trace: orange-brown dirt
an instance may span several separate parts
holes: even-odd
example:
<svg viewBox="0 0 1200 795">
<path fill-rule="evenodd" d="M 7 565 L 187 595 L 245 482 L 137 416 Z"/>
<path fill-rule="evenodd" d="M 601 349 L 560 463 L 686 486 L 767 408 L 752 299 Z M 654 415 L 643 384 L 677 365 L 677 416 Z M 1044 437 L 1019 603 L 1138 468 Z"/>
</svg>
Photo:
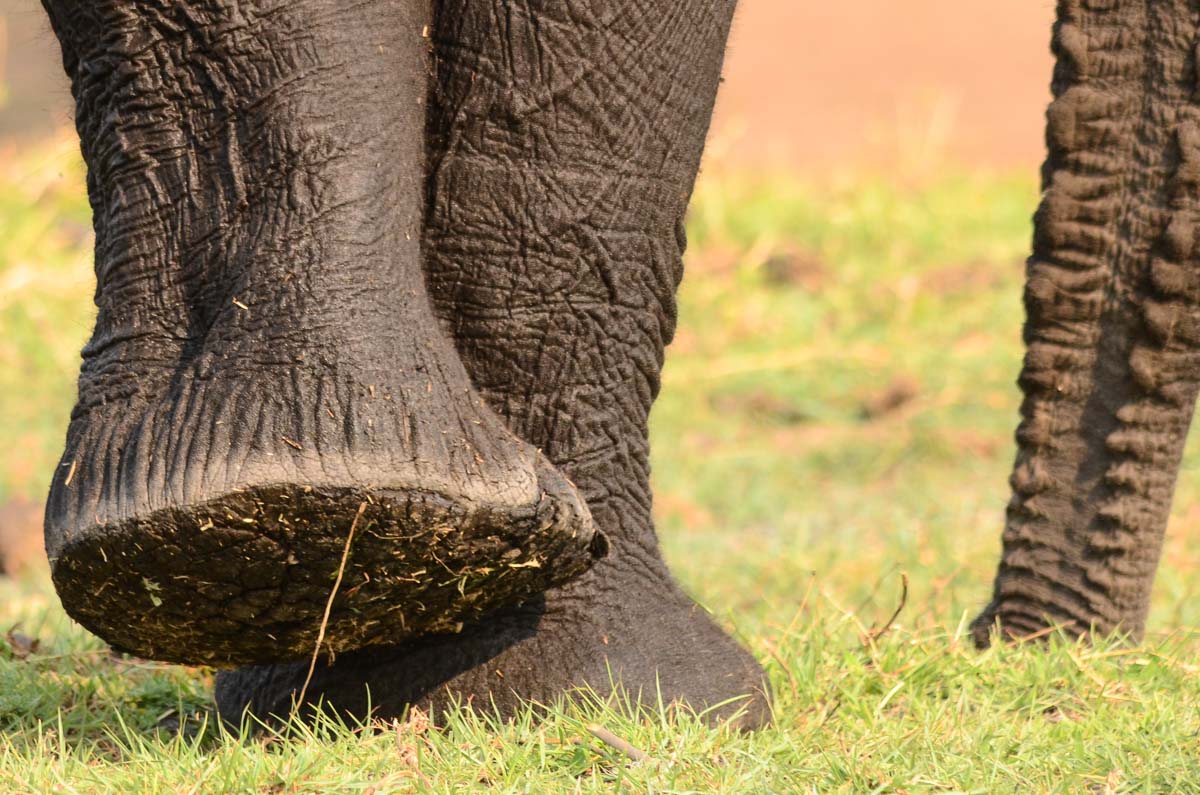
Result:
<svg viewBox="0 0 1200 795">
<path fill-rule="evenodd" d="M 1000 3 L 989 0 L 741 0 L 727 59 L 726 74 L 710 144 L 711 154 L 739 165 L 788 166 L 807 172 L 860 164 L 931 168 L 949 161 L 994 168 L 1037 167 L 1043 156 L 1043 122 L 1052 65 L 1049 46 L 1054 0 L 1022 0 Z"/>
</svg>

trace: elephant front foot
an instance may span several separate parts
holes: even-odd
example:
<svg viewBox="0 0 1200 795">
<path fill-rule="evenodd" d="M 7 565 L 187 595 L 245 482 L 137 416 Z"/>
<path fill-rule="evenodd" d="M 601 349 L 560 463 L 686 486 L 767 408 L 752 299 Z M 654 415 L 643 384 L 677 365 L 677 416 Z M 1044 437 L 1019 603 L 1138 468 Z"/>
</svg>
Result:
<svg viewBox="0 0 1200 795">
<path fill-rule="evenodd" d="M 85 364 L 81 395 L 47 509 L 47 540 L 54 581 L 68 614 L 120 650 L 155 659 L 216 666 L 308 658 L 318 646 L 334 653 L 434 632 L 448 632 L 495 609 L 512 606 L 583 573 L 606 549 L 573 485 L 536 450 L 515 438 L 481 402 L 432 316 L 405 317 L 404 310 L 370 316 L 376 300 L 366 290 L 347 303 L 345 324 L 328 314 L 298 317 L 268 306 L 229 309 L 207 336 L 205 348 L 162 370 L 144 362 L 137 377 L 102 354 Z"/>
<path fill-rule="evenodd" d="M 742 729 L 757 729 L 770 721 L 769 686 L 759 664 L 676 587 L 662 564 L 612 560 L 611 556 L 579 579 L 525 606 L 498 612 L 451 635 L 432 635 L 389 648 L 366 649 L 338 656 L 333 664 L 320 663 L 305 693 L 305 707 L 328 709 L 355 720 L 400 718 L 414 704 L 439 715 L 456 704 L 510 718 L 529 702 L 546 706 L 585 687 L 604 699 L 618 691 L 638 707 L 654 710 L 661 703 L 687 705 L 710 721 L 731 720 Z M 266 721 L 289 717 L 307 674 L 306 663 L 242 668 L 217 675 L 216 699 L 222 719 L 236 725 L 247 712 Z"/>
</svg>

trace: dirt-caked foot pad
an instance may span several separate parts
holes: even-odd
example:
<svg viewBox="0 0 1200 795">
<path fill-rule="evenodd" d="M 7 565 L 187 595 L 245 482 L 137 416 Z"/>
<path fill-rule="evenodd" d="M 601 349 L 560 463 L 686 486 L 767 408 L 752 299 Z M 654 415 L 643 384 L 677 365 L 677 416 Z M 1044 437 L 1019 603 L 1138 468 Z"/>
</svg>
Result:
<svg viewBox="0 0 1200 795">
<path fill-rule="evenodd" d="M 54 581 L 68 614 L 119 650 L 155 660 L 221 666 L 291 660 L 312 656 L 323 624 L 322 654 L 399 641 L 431 632 L 455 632 L 466 622 L 501 607 L 514 605 L 584 572 L 608 550 L 605 538 L 594 530 L 589 515 L 574 513 L 574 502 L 549 492 L 522 512 L 466 505 L 429 492 L 277 485 L 236 492 L 197 506 L 167 509 L 105 527 L 65 546 L 51 564 Z"/>
</svg>

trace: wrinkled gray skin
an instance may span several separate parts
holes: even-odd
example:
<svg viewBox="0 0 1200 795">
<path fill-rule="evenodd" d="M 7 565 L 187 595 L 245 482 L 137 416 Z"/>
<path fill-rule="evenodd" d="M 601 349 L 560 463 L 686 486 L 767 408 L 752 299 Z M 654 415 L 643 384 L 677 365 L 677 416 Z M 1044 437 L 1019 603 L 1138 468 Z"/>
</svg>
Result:
<svg viewBox="0 0 1200 795">
<path fill-rule="evenodd" d="M 223 717 L 287 715 L 307 673 L 304 656 L 344 549 L 351 548 L 328 639 L 337 661 L 319 664 L 304 697 L 352 715 L 398 716 L 410 703 L 440 709 L 456 698 L 509 715 L 525 698 L 546 702 L 581 684 L 608 693 L 614 679 L 644 700 L 678 701 L 758 727 L 769 717 L 763 670 L 678 589 L 661 559 L 652 523 L 646 423 L 673 330 L 687 207 L 713 106 L 734 0 L 560 1 L 422 0 L 45 0 L 72 80 L 96 223 L 99 321 L 86 357 L 63 468 L 51 492 L 46 528 L 57 583 L 69 610 L 117 645 L 170 659 L 255 664 L 219 675 L 216 698 Z M 1044 195 L 1029 272 L 1023 417 L 996 597 L 974 626 L 981 645 L 993 627 L 1017 636 L 1063 621 L 1071 632 L 1140 632 L 1197 384 L 1195 229 L 1200 152 L 1195 106 L 1197 9 L 1184 2 L 1080 0 L 1060 4 Z"/>
</svg>

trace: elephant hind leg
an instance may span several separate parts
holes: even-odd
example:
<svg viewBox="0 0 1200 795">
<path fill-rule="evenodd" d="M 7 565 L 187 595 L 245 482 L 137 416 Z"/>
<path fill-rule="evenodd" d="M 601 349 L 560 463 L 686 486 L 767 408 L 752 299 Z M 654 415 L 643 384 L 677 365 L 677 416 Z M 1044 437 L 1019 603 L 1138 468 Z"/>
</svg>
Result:
<svg viewBox="0 0 1200 795">
<path fill-rule="evenodd" d="M 1140 638 L 1200 375 L 1200 274 L 1196 243 L 1200 209 L 1200 109 L 1197 105 L 1197 14 L 1193 3 L 1174 0 L 1161 3 L 1061 3 L 1055 34 L 1055 98 L 1049 109 L 1043 202 L 1037 214 L 1034 251 L 1027 267 L 1025 339 L 1028 346 L 1020 383 L 1025 395 L 1000 565 L 993 600 L 973 626 L 978 643 L 985 646 L 995 623 L 1013 637 L 1059 624 L 1072 634 L 1123 632 Z"/>
<path fill-rule="evenodd" d="M 116 647 L 149 658 L 216 665 L 304 658 L 313 653 L 334 584 L 340 582 L 323 639 L 335 652 L 454 628 L 491 610 L 511 606 L 583 572 L 604 549 L 575 487 L 534 448 L 511 434 L 480 398 L 430 305 L 420 263 L 429 8 L 420 0 L 300 0 L 269 5 L 216 0 L 157 3 L 126 0 L 48 1 L 71 75 L 96 224 L 97 323 L 86 350 L 65 453 L 48 501 L 45 534 L 55 582 L 67 612 Z"/>
</svg>

